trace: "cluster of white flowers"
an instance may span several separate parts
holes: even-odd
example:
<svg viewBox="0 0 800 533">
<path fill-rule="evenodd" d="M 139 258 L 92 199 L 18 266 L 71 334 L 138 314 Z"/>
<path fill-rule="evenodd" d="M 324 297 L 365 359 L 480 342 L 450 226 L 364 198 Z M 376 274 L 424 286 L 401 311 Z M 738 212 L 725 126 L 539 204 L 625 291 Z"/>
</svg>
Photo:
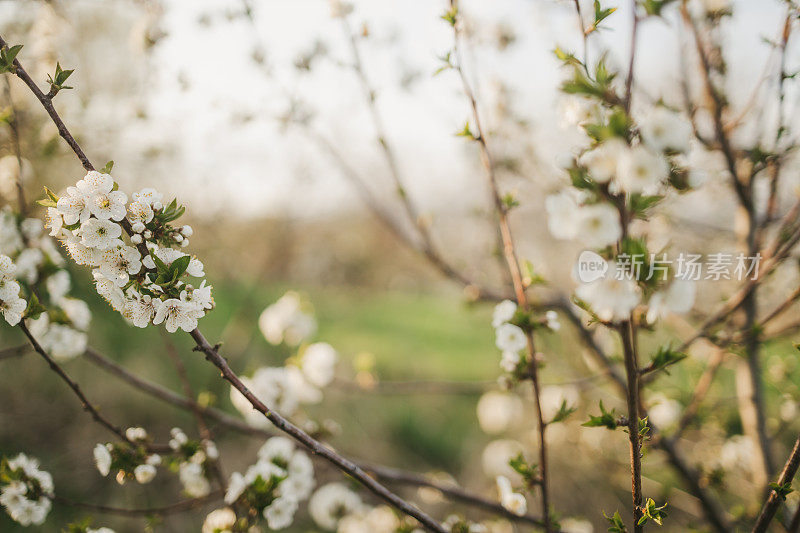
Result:
<svg viewBox="0 0 800 533">
<path fill-rule="evenodd" d="M 329 483 L 319 488 L 310 499 L 308 505 L 309 513 L 314 521 L 320 528 L 330 531 L 336 531 L 341 521 L 349 516 L 363 514 L 366 508 L 359 496 L 342 483 Z"/>
<path fill-rule="evenodd" d="M 171 437 L 169 445 L 175 454 L 173 460 L 177 462 L 177 468 L 180 480 L 186 494 L 190 497 L 197 498 L 206 496 L 212 491 L 208 476 L 212 463 L 218 459 L 219 453 L 215 443 L 209 440 L 197 441 L 190 440 L 181 428 L 173 428 L 170 433 Z"/>
<path fill-rule="evenodd" d="M 631 313 L 642 301 L 642 290 L 635 280 L 627 278 L 620 279 L 609 275 L 588 283 L 583 283 L 575 291 L 576 296 L 588 304 L 597 317 L 604 321 L 613 322 L 618 322 L 628 319 Z M 687 280 L 673 279 L 668 285 L 653 293 L 649 298 L 646 319 L 651 324 L 671 313 L 683 314 L 689 311 L 694 306 L 696 287 L 693 281 Z M 608 270 L 613 272 L 616 267 L 612 262 Z"/>
<path fill-rule="evenodd" d="M 11 459 L 3 458 L 0 465 L 0 503 L 12 519 L 24 526 L 35 525 L 41 525 L 45 520 L 52 506 L 51 499 L 54 487 L 52 477 L 49 473 L 40 469 L 38 460 L 21 453 Z"/>
<path fill-rule="evenodd" d="M 112 471 L 116 471 L 115 479 L 120 484 L 124 484 L 126 480 L 131 478 L 142 484 L 150 483 L 155 477 L 157 473 L 157 468 L 162 462 L 161 456 L 154 453 L 148 453 L 146 446 L 148 439 L 148 435 L 145 429 L 140 427 L 130 427 L 124 432 L 128 442 L 119 444 L 105 443 L 97 443 L 93 450 L 93 456 L 96 467 L 103 477 L 108 476 Z"/>
<path fill-rule="evenodd" d="M 28 324 L 30 331 L 44 349 L 56 360 L 68 360 L 84 352 L 87 344 L 87 332 L 91 319 L 91 314 L 85 302 L 68 296 L 71 286 L 70 274 L 65 268 L 65 262 L 51 238 L 44 233 L 42 222 L 38 219 L 20 217 L 7 206 L 0 210 L 0 253 L 12 258 L 16 266 L 15 272 L 2 276 L 14 279 L 30 293 L 34 294 L 47 310 Z M 24 311 L 25 306 L 17 300 L 10 314 L 13 320 Z"/>
<path fill-rule="evenodd" d="M 512 323 L 517 313 L 517 304 L 510 300 L 504 300 L 496 305 L 493 312 L 492 325 L 495 329 L 496 347 L 501 350 L 502 354 L 500 365 L 504 371 L 512 373 L 520 369 L 520 365 L 524 360 L 520 353 L 527 347 L 527 337 L 522 328 Z M 543 325 L 554 332 L 560 329 L 560 323 L 556 311 L 548 310 L 544 316 Z"/>
<path fill-rule="evenodd" d="M 284 367 L 263 367 L 256 370 L 251 377 L 242 377 L 242 382 L 259 398 L 271 408 L 286 416 L 292 416 L 301 404 L 312 404 L 319 403 L 323 396 L 322 390 L 333 381 L 335 366 L 338 357 L 336 351 L 329 344 L 320 342 L 308 345 L 300 349 L 296 356 L 290 358 Z M 269 422 L 262 414 L 254 410 L 251 404 L 239 391 L 232 387 L 230 392 L 232 404 L 246 419 L 251 425 L 268 428 Z"/>
<path fill-rule="evenodd" d="M 178 206 L 175 200 L 167 205 L 162 204 L 163 195 L 150 187 L 135 194 L 129 204 L 127 194 L 117 190 L 117 185 L 109 174 L 90 171 L 60 198 L 48 191 L 48 198 L 42 201 L 47 207 L 47 224 L 51 235 L 62 240 L 67 251 L 76 263 L 92 267 L 96 291 L 132 324 L 138 327 L 164 323 L 169 333 L 180 329 L 189 332 L 197 327 L 197 322 L 214 304 L 210 287 L 204 279 L 198 285 L 188 283 L 188 278 L 201 278 L 205 276 L 203 265 L 199 260 L 177 249 L 188 245 L 192 230 L 190 226 L 173 227 L 172 223 L 183 214 L 184 208 Z M 129 245 L 123 239 L 128 233 Z"/>
<path fill-rule="evenodd" d="M 20 286 L 15 278 L 16 266 L 9 256 L 0 254 L 0 312 L 2 312 L 4 318 L 11 326 L 16 325 L 20 322 L 27 307 L 27 301 L 20 297 Z"/>
<path fill-rule="evenodd" d="M 236 471 L 231 476 L 225 496 L 225 504 L 243 506 L 252 511 L 247 513 L 249 517 L 262 515 L 271 530 L 283 529 L 292 524 L 299 502 L 308 498 L 315 485 L 313 465 L 308 455 L 297 449 L 293 441 L 285 437 L 273 437 L 268 440 L 258 452 L 258 461 L 247 469 L 244 475 Z"/>
<path fill-rule="evenodd" d="M 264 309 L 258 320 L 260 330 L 268 342 L 277 345 L 284 342 L 290 346 L 297 346 L 313 336 L 317 330 L 317 324 L 309 305 L 295 292 L 289 291 L 273 304 Z"/>
</svg>

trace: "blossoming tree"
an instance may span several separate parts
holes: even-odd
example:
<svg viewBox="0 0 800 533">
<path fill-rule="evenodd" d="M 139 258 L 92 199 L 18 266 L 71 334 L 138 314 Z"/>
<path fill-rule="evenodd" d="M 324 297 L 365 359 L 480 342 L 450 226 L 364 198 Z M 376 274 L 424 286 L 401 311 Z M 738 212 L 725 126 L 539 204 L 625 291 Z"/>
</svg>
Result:
<svg viewBox="0 0 800 533">
<path fill-rule="evenodd" d="M 349 459 L 325 442 L 326 428 L 303 416 L 303 406 L 321 402 L 334 377 L 338 353 L 329 343 L 313 341 L 318 326 L 306 300 L 291 291 L 263 311 L 257 322 L 267 342 L 289 346 L 294 355 L 281 366 L 264 367 L 241 377 L 199 329 L 216 304 L 202 261 L 188 251 L 194 230 L 178 221 L 187 208 L 150 187 L 135 192 L 122 190 L 112 175 L 113 161 L 97 171 L 53 104 L 72 73 L 57 63 L 46 93 L 22 66 L 23 48 L 0 39 L 0 70 L 30 90 L 86 172 L 62 193 L 46 189 L 36 216 L 27 205 L 21 154 L 16 146 L 18 205 L 0 212 L 0 309 L 7 324 L 21 329 L 33 351 L 40 356 L 111 438 L 90 450 L 100 476 L 145 485 L 170 471 L 177 476 L 187 500 L 148 509 L 126 509 L 66 500 L 38 460 L 22 452 L 4 453 L 0 462 L 0 504 L 20 526 L 43 526 L 53 505 L 76 505 L 98 514 L 157 515 L 215 505 L 201 528 L 205 532 L 277 530 L 290 527 L 302 507 L 323 530 L 401 532 L 417 530 L 467 532 L 533 527 L 547 531 L 591 531 L 588 521 L 563 516 L 558 495 L 565 474 L 553 468 L 554 442 L 566 442 L 563 427 L 594 439 L 597 462 L 619 458 L 620 434 L 627 434 L 627 464 L 612 467 L 629 476 L 630 502 L 626 508 L 586 510 L 607 520 L 609 531 L 637 531 L 669 524 L 672 503 L 646 482 L 661 457 L 701 512 L 674 528 L 765 531 L 777 521 L 793 531 L 800 527 L 800 510 L 786 505 L 800 460 L 800 437 L 791 448 L 768 426 L 762 367 L 766 343 L 795 334 L 796 322 L 770 328 L 793 309 L 800 290 L 765 298 L 777 273 L 788 269 L 800 236 L 800 202 L 786 190 L 796 141 L 784 99 L 793 76 L 787 69 L 788 43 L 798 19 L 800 7 L 788 1 L 778 42 L 777 99 L 756 93 L 761 113 L 771 110 L 776 119 L 753 134 L 736 134 L 750 125 L 729 103 L 725 90 L 726 69 L 718 31 L 732 10 L 726 3 L 659 0 L 634 0 L 629 7 L 631 42 L 625 68 L 615 68 L 603 49 L 592 63 L 587 53 L 615 10 L 595 0 L 590 14 L 574 1 L 584 52 L 554 49 L 565 73 L 561 87 L 568 116 L 584 136 L 564 170 L 563 186 L 544 199 L 548 230 L 558 240 L 579 240 L 586 248 L 576 264 L 576 287 L 553 287 L 519 254 L 513 212 L 522 200 L 505 191 L 490 135 L 465 59 L 470 34 L 457 0 L 450 0 L 441 18 L 453 37 L 440 70 L 458 77 L 470 118 L 459 133 L 480 155 L 508 284 L 483 287 L 454 265 L 438 247 L 403 185 L 359 51 L 359 37 L 350 29 L 351 6 L 335 2 L 332 7 L 353 46 L 354 64 L 376 124 L 379 143 L 414 235 L 410 238 L 368 193 L 364 197 L 382 221 L 446 277 L 464 286 L 471 299 L 495 303 L 492 321 L 501 372 L 497 389 L 484 393 L 476 406 L 479 425 L 488 434 L 508 437 L 491 442 L 483 451 L 483 466 L 497 489 L 483 495 L 421 475 Z M 87 304 L 69 295 L 72 279 L 55 241 L 94 283 L 97 293 L 132 326 L 190 334 L 196 350 L 228 383 L 236 417 L 194 400 L 181 359 L 174 359 L 185 389 L 182 395 L 143 379 L 88 346 L 87 330 L 91 319 Z M 690 155 L 700 150 L 722 162 L 722 180 L 741 214 L 737 262 L 718 251 L 709 255 L 704 273 L 697 256 L 669 260 L 670 248 L 653 237 L 652 219 L 704 185 Z M 158 399 L 194 413 L 198 438 L 175 426 L 164 445 L 142 427 L 121 425 L 98 408 L 70 375 L 66 362 L 80 356 Z M 635 71 L 638 29 L 672 13 L 687 31 L 698 75 L 687 75 L 681 106 L 659 97 L 640 103 Z M 707 435 L 696 421 L 723 363 L 735 357 L 740 435 Z M 552 350 L 549 338 L 576 333 L 597 373 L 563 385 L 546 385 L 548 361 L 565 355 Z M 208 421 L 264 442 L 248 469 L 226 476 Z M 683 374 L 693 383 L 688 397 L 678 399 L 650 388 L 666 371 L 679 368 L 701 342 L 707 354 L 700 372 Z M 434 516 L 388 486 L 427 487 L 466 507 L 466 515 Z M 608 394 L 587 410 L 583 422 L 575 423 L 587 379 L 607 380 L 622 402 Z M 717 307 L 695 305 L 699 282 L 729 280 L 739 278 Z M 723 490 L 724 471 L 735 469 L 731 476 L 754 478 L 750 491 Z M 315 472 L 330 465 L 354 482 L 339 480 L 317 486 Z M 666 324 L 677 315 L 688 315 L 682 336 Z M 68 525 L 70 531 L 109 532 L 88 522 Z M 477 509 L 503 519 L 502 523 L 472 518 Z"/>
</svg>

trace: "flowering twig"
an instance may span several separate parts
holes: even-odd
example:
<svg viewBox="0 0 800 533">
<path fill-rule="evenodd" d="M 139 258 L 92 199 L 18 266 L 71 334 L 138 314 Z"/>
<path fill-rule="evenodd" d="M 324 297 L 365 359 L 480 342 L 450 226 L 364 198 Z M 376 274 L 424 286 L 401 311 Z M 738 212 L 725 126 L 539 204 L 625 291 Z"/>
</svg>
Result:
<svg viewBox="0 0 800 533">
<path fill-rule="evenodd" d="M 5 91 L 8 100 L 11 113 L 8 122 L 11 132 L 11 137 L 14 154 L 17 162 L 18 168 L 16 179 L 16 183 L 19 211 L 22 216 L 25 216 L 28 207 L 25 195 L 23 181 L 23 162 L 21 153 L 19 123 L 16 108 L 14 105 L 11 93 L 9 77 L 4 75 Z"/>
<path fill-rule="evenodd" d="M 230 368 L 224 358 L 218 353 L 216 348 L 210 345 L 199 330 L 195 329 L 190 333 L 197 345 L 196 349 L 204 353 L 207 359 L 215 365 L 222 373 L 224 378 L 243 394 L 253 406 L 281 430 L 308 448 L 314 453 L 322 456 L 358 481 L 377 496 L 404 513 L 416 519 L 428 530 L 445 533 L 444 528 L 428 515 L 401 499 L 371 477 L 354 463 L 326 447 L 277 413 L 271 410 L 253 395 Z M 46 110 L 58 129 L 60 134 L 76 154 L 86 170 L 94 170 L 93 166 L 71 134 L 53 106 L 50 98 L 45 95 L 31 79 L 17 59 L 14 59 L 14 72 L 31 90 Z M 121 223 L 127 232 L 131 233 L 130 223 L 123 219 Z M 108 427 L 124 438 L 124 433 L 113 426 Z M 0 36 L 0 49 L 6 47 L 6 43 Z M 73 391 L 78 386 L 66 377 L 73 386 Z M 34 346 L 38 353 L 41 349 L 37 343 Z M 145 246 L 143 257 L 149 254 Z M 32 343 L 37 341 L 27 333 Z M 27 332 L 23 323 L 22 328 Z"/>
<path fill-rule="evenodd" d="M 190 334 L 197 344 L 195 350 L 203 353 L 208 361 L 215 365 L 221 371 L 223 379 L 227 381 L 247 399 L 253 407 L 273 423 L 276 427 L 302 444 L 315 454 L 324 458 L 354 478 L 374 494 L 404 513 L 417 519 L 425 528 L 436 532 L 447 533 L 441 525 L 426 514 L 397 496 L 375 480 L 356 464 L 348 459 L 338 454 L 315 439 L 280 415 L 263 404 L 242 382 L 236 374 L 232 371 L 227 362 L 217 351 L 217 347 L 211 346 L 199 330 L 195 329 Z"/>
<path fill-rule="evenodd" d="M 86 397 L 78 384 L 67 375 L 66 373 L 41 346 L 30 332 L 24 320 L 19 322 L 19 327 L 27 338 L 35 352 L 41 356 L 47 363 L 52 370 L 64 381 L 78 398 L 83 407 L 92 417 L 96 422 L 119 437 L 119 438 L 133 446 L 139 445 L 139 443 L 132 441 L 126 436 L 126 432 L 120 427 L 114 424 L 104 417 L 99 411 Z M 169 452 L 170 448 L 164 445 L 148 445 L 149 450 L 159 452 Z"/>
<path fill-rule="evenodd" d="M 167 353 L 175 367 L 183 388 L 184 394 L 187 399 L 194 399 L 194 394 L 184 363 L 176 351 L 175 347 L 165 333 L 161 331 Z M 192 411 L 195 417 L 198 431 L 204 443 L 210 442 L 212 438 L 211 433 L 205 420 L 202 411 L 197 403 L 192 400 Z M 212 472 L 220 488 L 225 491 L 226 484 L 221 462 L 219 457 L 206 457 L 210 463 Z"/>
<path fill-rule="evenodd" d="M 214 420 L 222 426 L 252 437 L 267 438 L 274 436 L 273 432 L 262 428 L 253 426 L 218 409 L 201 405 L 162 386 L 135 375 L 97 351 L 89 347 L 84 355 L 89 361 L 142 391 L 160 400 L 185 410 L 198 410 L 206 417 Z M 439 491 L 447 497 L 469 504 L 478 506 L 516 521 L 522 521 L 534 525 L 542 524 L 541 520 L 527 515 L 522 517 L 512 514 L 495 502 L 465 490 L 453 484 L 447 484 L 434 481 L 423 475 L 402 471 L 398 469 L 370 463 L 357 462 L 361 468 L 383 480 L 406 485 L 428 487 Z"/>
<path fill-rule="evenodd" d="M 778 508 L 785 499 L 786 495 L 791 491 L 791 483 L 800 465 L 800 437 L 798 437 L 786 463 L 776 483 L 771 484 L 772 488 L 752 531 L 754 533 L 761 533 L 766 532 Z"/>
<path fill-rule="evenodd" d="M 461 48 L 461 26 L 463 22 L 458 14 L 458 0 L 450 0 L 453 34 L 453 53 L 456 61 L 453 67 L 457 72 L 464 92 L 470 106 L 476 134 L 472 138 L 478 143 L 481 161 L 487 178 L 493 204 L 497 217 L 498 226 L 503 245 L 503 252 L 518 306 L 526 313 L 530 308 L 516 252 L 508 217 L 510 207 L 502 199 L 491 155 L 482 125 L 477 102 L 473 90 L 464 70 Z M 531 329 L 526 329 L 528 360 L 527 372 L 534 389 L 534 403 L 537 421 L 539 446 L 539 470 L 541 478 L 539 484 L 541 495 L 544 527 L 547 532 L 552 531 L 548 486 L 548 469 L 546 437 L 546 425 L 542 411 L 537 361 L 534 337 Z"/>
</svg>

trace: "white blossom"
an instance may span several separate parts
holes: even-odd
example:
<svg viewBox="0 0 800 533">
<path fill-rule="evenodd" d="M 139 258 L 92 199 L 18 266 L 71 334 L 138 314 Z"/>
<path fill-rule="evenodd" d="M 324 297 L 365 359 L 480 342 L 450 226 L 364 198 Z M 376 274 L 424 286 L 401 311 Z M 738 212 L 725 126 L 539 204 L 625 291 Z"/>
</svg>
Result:
<svg viewBox="0 0 800 533">
<path fill-rule="evenodd" d="M 626 143 L 619 139 L 612 139 L 604 142 L 592 150 L 585 152 L 581 157 L 580 161 L 582 165 L 586 167 L 591 178 L 598 183 L 607 183 L 617 175 L 618 171 L 618 164 L 622 154 L 628 151 Z"/>
<path fill-rule="evenodd" d="M 295 346 L 312 336 L 316 332 L 317 324 L 313 316 L 302 309 L 302 304 L 298 295 L 292 292 L 287 292 L 284 296 L 263 311 L 259 318 L 259 327 L 266 340 L 274 345 L 284 342 L 291 346 Z"/>
<path fill-rule="evenodd" d="M 46 212 L 45 221 L 45 226 L 50 229 L 49 235 L 55 237 L 62 237 L 62 229 L 64 224 L 64 220 L 62 215 L 58 209 L 52 207 L 48 207 Z"/>
<path fill-rule="evenodd" d="M 70 226 L 79 222 L 83 223 L 89 220 L 91 213 L 87 205 L 84 194 L 76 187 L 68 187 L 65 194 L 58 199 L 56 208 L 63 217 L 63 223 Z"/>
<path fill-rule="evenodd" d="M 527 503 L 524 495 L 514 492 L 508 479 L 503 476 L 497 476 L 496 481 L 500 498 L 500 502 L 503 507 L 509 511 L 519 516 L 525 515 L 527 511 Z"/>
<path fill-rule="evenodd" d="M 138 233 L 144 232 L 144 225 L 149 223 L 154 219 L 154 214 L 151 205 L 148 203 L 137 200 L 128 205 L 128 218 L 132 224 L 141 224 L 142 230 L 136 232 Z"/>
<path fill-rule="evenodd" d="M 512 319 L 517 309 L 517 305 L 514 301 L 506 299 L 497 304 L 493 311 L 492 327 L 496 328 Z"/>
<path fill-rule="evenodd" d="M 111 455 L 107 445 L 97 443 L 93 450 L 94 461 L 97 468 L 101 475 L 105 477 L 109 474 L 112 461 Z"/>
<path fill-rule="evenodd" d="M 273 409 L 286 416 L 292 416 L 298 405 L 298 400 L 294 391 L 289 383 L 287 369 L 280 367 L 263 367 L 256 370 L 252 377 L 242 377 L 241 379 L 245 386 L 257 397 Z M 259 412 L 254 409 L 250 403 L 239 391 L 232 387 L 230 394 L 232 404 L 246 419 L 249 424 L 259 427 L 271 427 L 269 421 Z"/>
<path fill-rule="evenodd" d="M 689 150 L 689 142 L 693 135 L 690 123 L 678 114 L 662 106 L 655 106 L 641 122 L 639 129 L 643 139 L 650 148 L 656 151 L 672 150 L 678 152 L 685 152 Z"/>
<path fill-rule="evenodd" d="M 152 206 L 155 202 L 161 203 L 163 200 L 163 194 L 158 192 L 155 188 L 143 188 L 142 190 L 132 195 L 134 201 L 143 203 Z"/>
<path fill-rule="evenodd" d="M 95 286 L 98 293 L 102 297 L 117 311 L 122 312 L 124 309 L 126 302 L 125 295 L 121 288 L 117 286 L 114 282 L 103 276 L 99 270 L 94 270 L 93 274 L 95 281 Z"/>
<path fill-rule="evenodd" d="M 547 215 L 548 228 L 553 237 L 560 239 L 572 239 L 577 235 L 578 204 L 574 194 L 570 188 L 561 192 L 547 196 L 545 200 L 545 208 Z"/>
<path fill-rule="evenodd" d="M 643 146 L 636 146 L 622 152 L 617 169 L 618 175 L 618 182 L 623 191 L 630 193 L 640 193 L 651 194 L 657 191 L 660 183 L 668 177 L 669 167 L 666 160 L 662 155 L 652 152 Z"/>
<path fill-rule="evenodd" d="M 53 302 L 60 304 L 69 291 L 71 284 L 69 273 L 65 270 L 60 270 L 50 275 L 46 280 L 45 285 L 48 294 Z"/>
<path fill-rule="evenodd" d="M 7 462 L 10 471 L 20 474 L 23 479 L 12 481 L 4 486 L 0 492 L 0 505 L 4 506 L 11 518 L 24 526 L 35 525 L 41 525 L 44 521 L 51 508 L 52 504 L 48 496 L 52 493 L 54 488 L 51 474 L 40 469 L 38 461 L 23 454 L 19 454 Z M 35 482 L 41 491 L 37 494 L 33 493 L 28 481 Z"/>
<path fill-rule="evenodd" d="M 320 528 L 331 531 L 336 530 L 339 521 L 349 514 L 363 510 L 363 504 L 359 496 L 341 483 L 330 483 L 318 489 L 312 496 L 308 505 L 309 513 L 314 521 Z"/>
<path fill-rule="evenodd" d="M 95 251 L 83 245 L 80 240 L 76 237 L 69 235 L 62 241 L 69 256 L 79 265 L 96 266 L 96 255 Z"/>
<path fill-rule="evenodd" d="M 224 508 L 216 509 L 207 515 L 201 529 L 201 533 L 230 533 L 236 521 L 236 513 L 230 508 L 226 507 Z"/>
<path fill-rule="evenodd" d="M 147 464 L 135 466 L 134 472 L 134 476 L 137 482 L 141 484 L 146 484 L 152 481 L 156 475 L 157 471 L 154 465 Z"/>
<path fill-rule="evenodd" d="M 504 351 L 502 354 L 500 365 L 503 370 L 507 372 L 513 372 L 518 366 L 521 360 L 520 352 L 516 351 Z"/>
<path fill-rule="evenodd" d="M 576 227 L 576 236 L 588 246 L 594 248 L 601 248 L 616 242 L 622 236 L 622 229 L 619 214 L 613 206 L 605 203 L 600 203 L 579 208 Z"/>
<path fill-rule="evenodd" d="M 617 279 L 613 276 L 608 276 L 592 282 L 580 285 L 576 290 L 576 295 L 582 300 L 589 304 L 594 313 L 602 320 L 616 322 L 628 319 L 631 313 L 641 300 L 641 292 L 638 286 L 632 279 Z"/>
<path fill-rule="evenodd" d="M 190 332 L 197 327 L 197 319 L 203 317 L 203 311 L 198 309 L 196 305 L 173 298 L 170 298 L 158 304 L 153 322 L 156 325 L 164 323 L 167 330 L 171 333 L 175 332 L 179 328 L 186 332 Z"/>
<path fill-rule="evenodd" d="M 74 298 L 63 298 L 57 303 L 75 328 L 82 331 L 86 331 L 89 326 L 91 318 L 91 313 L 88 305 L 84 301 Z"/>
<path fill-rule="evenodd" d="M 83 223 L 76 233 L 80 233 L 81 244 L 88 248 L 94 248 L 102 250 L 122 245 L 120 238 L 122 233 L 122 229 L 120 225 L 109 220 L 103 220 L 95 218 L 91 218 Z"/>
<path fill-rule="evenodd" d="M 39 341 L 43 348 L 55 359 L 59 361 L 63 361 L 72 359 L 85 352 L 88 344 L 88 337 L 84 332 L 78 331 L 66 325 L 55 323 L 50 325 L 45 333 L 41 337 Z"/>
<path fill-rule="evenodd" d="M 17 278 L 24 281 L 29 284 L 35 283 L 38 279 L 38 269 L 44 259 L 44 255 L 42 251 L 37 248 L 26 248 L 16 257 L 15 262 L 17 269 Z"/>
<path fill-rule="evenodd" d="M 674 279 L 667 288 L 652 295 L 649 302 L 649 307 L 646 317 L 647 321 L 651 324 L 670 313 L 684 314 L 690 311 L 694 303 L 696 291 L 696 285 L 690 280 Z"/>
<path fill-rule="evenodd" d="M 269 506 L 265 508 L 263 514 L 270 529 L 275 530 L 283 529 L 291 525 L 296 511 L 298 507 L 298 502 L 292 498 L 282 496 L 274 500 Z"/>
<path fill-rule="evenodd" d="M 143 295 L 130 288 L 122 312 L 123 317 L 136 327 L 143 328 L 150 324 L 156 312 L 156 303 L 159 302 L 148 295 Z"/>
<path fill-rule="evenodd" d="M 133 442 L 146 440 L 148 436 L 147 432 L 144 428 L 140 427 L 130 427 L 125 430 L 125 435 L 128 440 Z"/>
<path fill-rule="evenodd" d="M 307 380 L 312 384 L 318 387 L 326 387 L 333 380 L 337 354 L 335 350 L 330 344 L 322 342 L 310 344 L 303 352 L 301 366 L 302 371 Z"/>
<path fill-rule="evenodd" d="M 101 190 L 96 190 L 86 197 L 86 203 L 92 215 L 98 218 L 98 219 L 120 221 L 126 216 L 126 211 L 127 196 L 122 191 L 111 191 L 105 192 Z"/>
<path fill-rule="evenodd" d="M 526 335 L 522 329 L 515 325 L 506 323 L 496 328 L 496 347 L 502 351 L 519 351 L 523 349 L 527 346 L 527 339 Z"/>
<path fill-rule="evenodd" d="M 110 248 L 99 253 L 98 258 L 99 268 L 103 276 L 115 283 L 117 286 L 122 287 L 126 285 L 130 279 L 130 276 L 140 272 L 142 265 L 140 252 L 134 247 L 124 245 L 114 248 Z"/>
<path fill-rule="evenodd" d="M 207 496 L 210 492 L 211 486 L 203 471 L 203 465 L 190 462 L 182 462 L 179 466 L 179 478 L 187 495 L 195 498 Z"/>
</svg>

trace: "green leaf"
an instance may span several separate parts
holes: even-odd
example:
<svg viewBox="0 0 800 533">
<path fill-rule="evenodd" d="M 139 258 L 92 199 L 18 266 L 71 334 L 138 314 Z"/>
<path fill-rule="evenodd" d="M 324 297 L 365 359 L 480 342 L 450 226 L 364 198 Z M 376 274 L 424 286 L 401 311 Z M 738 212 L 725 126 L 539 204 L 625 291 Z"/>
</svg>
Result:
<svg viewBox="0 0 800 533">
<path fill-rule="evenodd" d="M 589 414 L 589 420 L 581 425 L 584 427 L 604 427 L 610 430 L 614 430 L 618 427 L 616 411 L 613 408 L 610 412 L 605 410 L 602 400 L 599 403 L 601 414 L 597 416 Z"/>
<path fill-rule="evenodd" d="M 526 483 L 530 486 L 537 481 L 538 473 L 538 469 L 537 465 L 530 465 L 525 459 L 521 452 L 519 455 L 509 460 L 509 466 L 522 476 Z"/>
<path fill-rule="evenodd" d="M 455 26 L 456 22 L 457 22 L 458 10 L 457 6 L 454 5 L 440 17 L 441 19 L 447 21 L 451 26 Z"/>
<path fill-rule="evenodd" d="M 473 134 L 470 129 L 469 121 L 467 121 L 464 126 L 462 130 L 455 134 L 458 136 L 467 138 L 471 140 L 474 140 L 475 138 Z"/>
<path fill-rule="evenodd" d="M 106 174 L 110 174 L 112 170 L 114 165 L 114 161 L 110 159 L 105 165 L 100 172 Z"/>
<path fill-rule="evenodd" d="M 169 267 L 159 258 L 155 254 L 151 254 L 151 258 L 152 257 L 157 269 L 157 272 L 160 274 L 168 275 L 169 271 Z"/>
<path fill-rule="evenodd" d="M 191 256 L 187 255 L 174 260 L 170 266 L 170 277 L 173 281 L 177 281 L 177 280 L 187 269 L 191 259 Z"/>
<path fill-rule="evenodd" d="M 638 520 L 638 525 L 642 525 L 649 521 L 653 521 L 661 527 L 663 519 L 668 515 L 664 510 L 667 506 L 666 502 L 663 506 L 658 506 L 652 498 L 648 498 L 642 510 L 643 516 Z"/>
<path fill-rule="evenodd" d="M 664 370 L 669 366 L 673 365 L 686 358 L 687 354 L 673 350 L 670 346 L 661 346 L 653 357 L 647 368 L 648 371 L 653 371 Z"/>
<path fill-rule="evenodd" d="M 626 533 L 626 527 L 618 511 L 614 512 L 613 516 L 608 516 L 603 510 L 603 515 L 605 519 L 609 522 L 609 526 L 608 531 L 614 533 Z"/>
<path fill-rule="evenodd" d="M 574 407 L 569 407 L 566 400 L 563 400 L 561 405 L 558 411 L 554 416 L 550 423 L 555 423 L 560 422 L 568 418 L 572 414 L 578 410 Z"/>
<path fill-rule="evenodd" d="M 782 485 L 775 482 L 773 482 L 768 485 L 781 499 L 782 501 L 786 501 L 786 496 L 794 491 L 791 487 L 791 482 L 788 482 Z"/>
<path fill-rule="evenodd" d="M 630 195 L 629 202 L 629 208 L 631 212 L 636 218 L 645 219 L 648 210 L 657 204 L 664 197 L 661 195 L 646 195 L 635 193 Z"/>
<path fill-rule="evenodd" d="M 37 319 L 42 313 L 46 311 L 45 307 L 41 305 L 35 293 L 32 293 L 30 296 L 27 307 L 24 314 L 25 318 L 33 319 Z"/>
</svg>

